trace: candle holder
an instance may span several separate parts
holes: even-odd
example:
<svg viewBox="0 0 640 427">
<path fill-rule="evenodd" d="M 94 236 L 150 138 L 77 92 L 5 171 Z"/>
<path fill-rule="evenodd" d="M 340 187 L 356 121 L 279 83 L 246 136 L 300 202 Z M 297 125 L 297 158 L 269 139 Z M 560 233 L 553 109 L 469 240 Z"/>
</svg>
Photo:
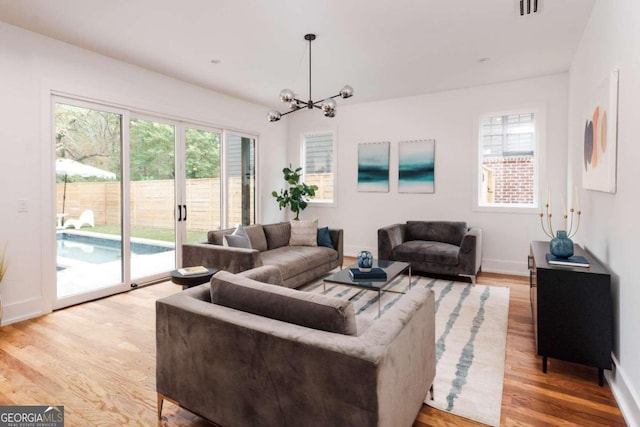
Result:
<svg viewBox="0 0 640 427">
<path fill-rule="evenodd" d="M 550 245 L 550 253 L 555 256 L 561 258 L 570 258 L 573 254 L 573 242 L 571 239 L 578 231 L 580 223 L 581 211 L 573 208 L 569 208 L 569 215 L 563 208 L 563 219 L 565 230 L 558 230 L 554 233 L 552 221 L 552 214 L 549 201 L 545 205 L 546 212 L 540 212 L 540 219 L 542 230 L 547 236 L 551 238 Z"/>
</svg>

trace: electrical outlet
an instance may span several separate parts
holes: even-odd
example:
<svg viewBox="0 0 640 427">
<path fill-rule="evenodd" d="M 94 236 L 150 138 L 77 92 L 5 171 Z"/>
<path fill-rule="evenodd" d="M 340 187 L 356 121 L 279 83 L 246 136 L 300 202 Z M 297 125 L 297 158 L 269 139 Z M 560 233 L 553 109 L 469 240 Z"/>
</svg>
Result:
<svg viewBox="0 0 640 427">
<path fill-rule="evenodd" d="M 28 211 L 28 204 L 27 200 L 23 199 L 19 199 L 18 202 L 18 213 L 27 213 Z"/>
</svg>

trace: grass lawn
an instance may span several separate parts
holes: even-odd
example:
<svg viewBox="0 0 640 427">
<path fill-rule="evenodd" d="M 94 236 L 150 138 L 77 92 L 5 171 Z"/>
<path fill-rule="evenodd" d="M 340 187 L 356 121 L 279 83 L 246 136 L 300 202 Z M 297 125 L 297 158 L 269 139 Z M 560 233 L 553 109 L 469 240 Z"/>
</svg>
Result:
<svg viewBox="0 0 640 427">
<path fill-rule="evenodd" d="M 131 229 L 132 237 L 149 239 L 170 242 L 175 242 L 175 231 L 172 229 L 141 227 L 135 227 Z M 117 225 L 97 225 L 93 228 L 89 230 L 93 232 L 114 235 L 121 235 L 121 228 Z M 207 231 L 187 231 L 187 241 L 192 242 L 206 241 L 207 237 Z"/>
</svg>

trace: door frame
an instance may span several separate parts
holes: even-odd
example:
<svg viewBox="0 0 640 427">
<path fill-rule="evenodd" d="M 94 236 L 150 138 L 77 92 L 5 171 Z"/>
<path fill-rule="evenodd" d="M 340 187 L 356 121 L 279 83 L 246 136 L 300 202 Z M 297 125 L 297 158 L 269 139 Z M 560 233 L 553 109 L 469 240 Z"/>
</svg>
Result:
<svg viewBox="0 0 640 427">
<path fill-rule="evenodd" d="M 49 228 L 52 232 L 52 251 L 53 277 L 52 308 L 57 309 L 108 296 L 129 290 L 130 277 L 129 270 L 130 244 L 125 237 L 128 232 L 128 219 L 122 213 L 129 208 L 128 193 L 128 167 L 126 167 L 128 160 L 128 152 L 124 152 L 128 147 L 128 126 L 123 126 L 129 119 L 128 111 L 97 102 L 83 100 L 59 94 L 52 93 L 49 101 L 50 109 L 50 121 L 49 138 L 50 144 L 49 165 L 55 165 L 51 169 L 51 211 L 56 213 L 56 180 L 55 161 L 57 157 L 55 147 L 55 126 L 56 103 L 109 112 L 121 116 L 121 131 L 120 152 L 121 178 L 120 187 L 121 205 L 121 249 L 122 253 L 121 274 L 122 281 L 86 292 L 59 298 L 57 290 L 57 236 L 56 224 Z"/>
</svg>

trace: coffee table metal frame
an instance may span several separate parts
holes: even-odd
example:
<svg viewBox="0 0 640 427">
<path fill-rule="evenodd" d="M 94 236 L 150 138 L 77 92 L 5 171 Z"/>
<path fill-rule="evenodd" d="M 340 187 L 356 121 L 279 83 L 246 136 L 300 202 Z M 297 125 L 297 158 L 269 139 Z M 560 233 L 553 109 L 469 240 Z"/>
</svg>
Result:
<svg viewBox="0 0 640 427">
<path fill-rule="evenodd" d="M 349 273 L 349 268 L 357 268 L 357 264 L 351 265 L 323 279 L 323 290 L 326 291 L 326 282 L 358 288 L 362 290 L 353 296 L 349 300 L 353 299 L 362 292 L 367 290 L 376 291 L 378 294 L 378 316 L 380 315 L 381 309 L 381 296 L 382 292 L 386 292 L 404 294 L 405 292 L 394 291 L 385 288 L 401 274 L 408 271 L 409 281 L 409 288 L 411 288 L 411 264 L 398 261 L 374 260 L 372 267 L 382 268 L 387 274 L 387 279 L 377 280 L 354 280 Z"/>
</svg>

